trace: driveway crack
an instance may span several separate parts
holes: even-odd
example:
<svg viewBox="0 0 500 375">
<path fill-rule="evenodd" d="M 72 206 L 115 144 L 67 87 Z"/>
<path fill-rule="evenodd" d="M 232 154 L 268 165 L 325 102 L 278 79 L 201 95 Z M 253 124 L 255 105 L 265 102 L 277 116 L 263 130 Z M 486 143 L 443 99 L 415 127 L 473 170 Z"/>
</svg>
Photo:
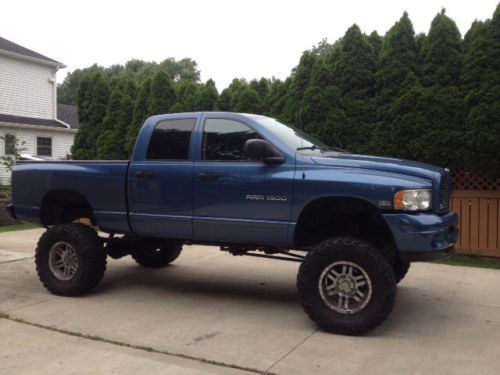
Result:
<svg viewBox="0 0 500 375">
<path fill-rule="evenodd" d="M 23 261 L 27 260 L 32 259 L 35 257 L 33 256 L 26 256 L 26 257 L 15 259 L 5 261 L 1 261 L 0 264 L 0 265 L 5 264 L 16 262 Z"/>
<path fill-rule="evenodd" d="M 50 331 L 83 339 L 95 341 L 123 347 L 175 357 L 196 361 L 207 364 L 234 369 L 251 373 L 259 374 L 274 375 L 271 373 L 262 371 L 258 369 L 252 368 L 205 358 L 162 350 L 156 349 L 155 348 L 141 345 L 137 345 L 121 341 L 110 339 L 104 337 L 77 332 L 28 321 L 21 318 L 16 318 L 6 313 L 0 311 L 0 320 L 3 319 L 22 324 Z"/>
<path fill-rule="evenodd" d="M 265 372 L 267 374 L 271 373 L 271 369 L 273 368 L 288 356 L 317 332 L 318 332 L 318 329 L 315 329 L 313 332 L 308 335 L 290 350 L 286 353 L 268 368 Z"/>
</svg>

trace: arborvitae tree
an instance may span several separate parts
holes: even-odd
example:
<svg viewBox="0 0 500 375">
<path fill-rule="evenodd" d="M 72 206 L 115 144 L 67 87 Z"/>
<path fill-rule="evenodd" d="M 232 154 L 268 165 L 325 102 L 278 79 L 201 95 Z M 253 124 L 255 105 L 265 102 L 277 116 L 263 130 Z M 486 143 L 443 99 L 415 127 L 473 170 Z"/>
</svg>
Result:
<svg viewBox="0 0 500 375">
<path fill-rule="evenodd" d="M 211 78 L 198 90 L 196 97 L 195 104 L 195 111 L 213 111 L 216 107 L 217 102 L 218 98 L 218 92 L 215 83 Z"/>
<path fill-rule="evenodd" d="M 119 86 L 123 93 L 123 94 L 128 96 L 133 100 L 135 100 L 137 93 L 138 90 L 136 82 L 129 77 L 124 76 L 120 78 L 119 82 Z"/>
<path fill-rule="evenodd" d="M 314 66 L 312 71 L 310 83 L 305 91 L 303 99 L 303 104 L 300 115 L 300 119 L 303 130 L 318 135 L 322 133 L 321 129 L 328 112 L 333 104 L 325 94 L 327 88 L 332 86 L 332 71 L 328 69 L 328 67 L 323 60 L 318 60 Z M 340 98 L 340 93 L 337 88 L 338 95 Z"/>
<path fill-rule="evenodd" d="M 218 97 L 213 80 L 199 85 L 199 74 L 195 61 L 167 59 L 159 63 L 132 60 L 124 64 L 103 68 L 96 65 L 72 72 L 59 87 L 60 97 L 66 103 L 77 101 L 80 126 L 73 149 L 76 158 L 91 159 L 96 157 L 123 158 L 121 150 L 131 151 L 140 128 L 148 115 L 159 113 L 214 109 L 267 114 L 302 128 L 318 136 L 329 144 L 358 151 L 427 161 L 456 169 L 467 168 L 476 172 L 500 176 L 500 167 L 490 161 L 500 158 L 500 11 L 498 7 L 491 20 L 473 23 L 463 42 L 454 23 L 442 11 L 433 21 L 429 33 L 416 36 L 407 13 L 382 37 L 374 31 L 368 38 L 355 26 L 351 27 L 341 39 L 332 44 L 324 40 L 303 54 L 297 66 L 284 81 L 264 78 L 248 82 L 244 79 L 235 79 Z M 107 105 L 107 86 L 112 86 L 113 96 Z M 100 154 L 95 154 L 95 143 Z"/>
<path fill-rule="evenodd" d="M 373 31 L 369 36 L 368 40 L 372 46 L 376 59 L 378 59 L 379 58 L 383 43 L 383 38 L 375 31 Z"/>
<path fill-rule="evenodd" d="M 150 96 L 151 92 L 152 80 L 148 79 L 144 81 L 137 95 L 137 98 L 134 105 L 133 115 L 133 119 L 131 124 L 127 131 L 126 138 L 126 149 L 129 154 L 131 154 L 136 141 L 137 136 L 144 121 L 148 115 L 148 100 Z"/>
<path fill-rule="evenodd" d="M 97 73 L 97 78 L 93 87 L 92 94 L 92 100 L 89 109 L 89 116 L 88 125 L 92 128 L 91 136 L 93 140 L 91 148 L 91 158 L 94 159 L 97 157 L 97 152 L 95 140 L 97 140 L 102 133 L 103 129 L 102 124 L 107 112 L 107 107 L 110 95 L 109 82 L 106 76 L 101 73 Z"/>
<path fill-rule="evenodd" d="M 104 121 L 105 130 L 97 142 L 97 151 L 99 159 L 110 160 L 119 160 L 128 159 L 130 156 L 126 146 L 126 136 L 128 128 L 132 122 L 133 112 L 133 101 L 129 95 L 120 93 L 115 97 L 113 92 L 108 108 L 108 113 Z"/>
<path fill-rule="evenodd" d="M 171 113 L 186 112 L 196 111 L 196 103 L 198 87 L 194 82 L 188 80 L 184 80 L 179 83 L 176 88 L 177 96 L 177 102 L 171 107 Z"/>
<path fill-rule="evenodd" d="M 318 57 L 317 55 L 309 51 L 305 51 L 302 55 L 298 65 L 292 72 L 287 98 L 284 110 L 283 117 L 289 122 L 293 124 L 298 124 L 303 104 L 303 98 L 310 81 L 313 68 Z"/>
<path fill-rule="evenodd" d="M 270 84 L 269 92 L 264 101 L 264 107 L 263 112 L 268 115 L 274 117 L 281 118 L 283 114 L 289 85 L 290 85 L 290 79 L 288 79 L 284 82 L 278 79 L 273 79 Z"/>
<path fill-rule="evenodd" d="M 177 100 L 176 95 L 175 89 L 172 81 L 169 77 L 165 72 L 159 71 L 154 77 L 152 81 L 150 95 L 148 99 L 148 115 L 154 115 L 168 113 Z"/>
<path fill-rule="evenodd" d="M 370 152 L 378 154 L 392 156 L 401 156 L 407 154 L 407 145 L 397 138 L 397 134 L 401 133 L 402 125 L 398 119 L 398 108 L 407 108 L 396 101 L 400 98 L 414 93 L 407 93 L 419 84 L 419 67 L 418 63 L 419 55 L 413 27 L 406 11 L 401 18 L 385 35 L 376 77 L 376 84 L 377 90 L 375 102 L 377 112 L 376 116 L 377 122 L 373 130 L 370 141 Z"/>
<path fill-rule="evenodd" d="M 91 146 L 91 141 L 92 143 L 91 134 L 92 130 L 88 124 L 84 123 L 80 123 L 80 128 L 75 136 L 73 146 L 72 144 L 71 152 L 73 159 L 78 160 L 88 160 L 92 159 L 91 150 L 90 152 Z"/>
<path fill-rule="evenodd" d="M 357 25 L 353 25 L 347 31 L 342 40 L 339 56 L 334 66 L 333 75 L 333 83 L 340 91 L 348 120 L 349 118 L 349 125 L 348 134 L 343 135 L 347 142 L 347 147 L 357 152 L 366 143 L 370 126 L 374 121 L 375 114 L 373 101 L 375 92 L 375 75 L 376 63 L 374 51 L 366 36 L 363 35 Z"/>
<path fill-rule="evenodd" d="M 461 79 L 463 88 L 465 92 L 467 109 L 470 111 L 477 104 L 479 99 L 478 94 L 485 81 L 485 73 L 489 70 L 490 62 L 490 45 L 491 41 L 490 34 L 490 21 L 484 22 L 474 21 L 464 38 L 464 47 L 463 60 L 464 62 Z"/>
<path fill-rule="evenodd" d="M 265 99 L 269 92 L 269 88 L 270 82 L 267 78 L 262 78 L 258 80 L 253 79 L 255 80 L 250 81 L 249 86 L 256 91 L 259 96 L 260 100 L 262 101 Z"/>
<path fill-rule="evenodd" d="M 238 101 L 235 105 L 234 110 L 237 112 L 249 113 L 253 113 L 258 114 L 261 110 L 262 104 L 258 95 L 257 92 L 248 86 L 239 93 L 238 97 Z"/>
<path fill-rule="evenodd" d="M 83 69 L 77 69 L 67 75 L 62 83 L 58 85 L 57 92 L 58 102 L 60 103 L 76 105 L 77 103 L 81 103 L 79 93 L 79 89 L 83 81 L 88 81 L 94 73 L 99 71 L 103 71 L 103 68 L 95 64 L 90 67 Z"/>
<path fill-rule="evenodd" d="M 105 75 L 101 73 L 96 73 L 95 77 L 93 80 L 93 84 L 91 97 L 91 101 L 89 107 L 89 113 L 88 120 L 89 124 L 97 127 L 101 125 L 104 118 L 106 114 L 107 106 L 110 94 L 109 87 L 109 83 Z"/>
<path fill-rule="evenodd" d="M 442 86 L 452 85 L 458 86 L 460 76 L 462 67 L 462 42 L 459 30 L 454 21 L 447 17 L 443 9 L 432 21 L 430 30 L 428 35 L 425 39 L 422 46 L 423 64 L 423 82 L 424 86 L 430 86 L 438 84 Z"/>
<path fill-rule="evenodd" d="M 411 22 L 406 11 L 401 18 L 385 35 L 382 49 L 380 53 L 380 62 L 378 72 L 376 73 L 378 93 L 380 97 L 379 104 L 383 106 L 388 104 L 392 99 L 397 98 L 403 89 L 407 89 L 409 85 L 413 86 L 415 78 L 419 76 L 418 57 L 418 47 L 415 38 L 415 33 Z"/>
<path fill-rule="evenodd" d="M 87 123 L 89 116 L 88 110 L 91 101 L 92 87 L 93 82 L 92 81 L 91 76 L 86 76 L 80 83 L 78 91 L 77 101 L 78 103 L 77 109 L 78 113 L 78 118 L 80 123 Z"/>
<path fill-rule="evenodd" d="M 120 87 L 116 87 L 115 83 L 115 88 L 111 94 L 107 108 L 107 112 L 101 127 L 101 134 L 96 141 L 96 153 L 97 159 L 109 160 L 118 159 L 120 158 L 122 147 L 116 147 L 119 140 L 115 131 L 115 127 L 118 126 L 118 121 L 119 123 L 122 107 L 121 105 L 124 95 Z M 123 135 L 119 138 L 123 139 Z"/>
<path fill-rule="evenodd" d="M 272 117 L 281 118 L 284 108 L 286 101 L 286 97 L 288 89 L 287 83 L 279 79 L 273 77 L 270 81 L 269 86 L 269 91 L 263 102 L 263 114 L 265 114 Z M 289 79 L 286 80 L 289 82 Z"/>
<path fill-rule="evenodd" d="M 94 74 L 89 83 L 89 87 L 91 87 L 91 94 L 87 112 L 84 116 L 87 121 L 81 124 L 80 130 L 77 134 L 72 151 L 73 155 L 75 159 L 96 159 L 96 145 L 95 140 L 100 136 L 101 126 L 104 118 L 106 114 L 109 97 L 109 84 L 106 77 L 103 73 L 99 72 Z"/>
<path fill-rule="evenodd" d="M 232 100 L 232 96 L 231 89 L 227 88 L 221 92 L 221 93 L 218 98 L 218 100 L 216 104 L 216 108 L 220 111 L 231 111 L 232 109 L 232 104 L 231 106 Z"/>
<path fill-rule="evenodd" d="M 342 39 L 341 52 L 337 61 L 334 67 L 333 76 L 333 82 L 341 91 L 342 95 L 357 99 L 364 99 L 373 97 L 375 86 L 375 55 L 372 47 L 357 25 L 353 25 L 347 31 Z"/>
<path fill-rule="evenodd" d="M 328 68 L 324 61 L 320 60 L 314 65 L 311 82 L 304 95 L 302 111 L 299 125 L 303 130 L 320 138 L 326 143 L 337 147 L 346 148 L 349 142 L 349 137 L 348 120 L 345 115 L 342 97 L 339 89 L 332 84 L 332 73 Z"/>
<path fill-rule="evenodd" d="M 240 96 L 243 90 L 247 88 L 248 84 L 246 80 L 241 78 L 239 79 L 235 78 L 228 87 L 230 94 L 231 100 L 230 104 L 231 110 L 237 110 L 235 109 L 240 100 Z"/>
<path fill-rule="evenodd" d="M 80 103 L 77 96 L 78 88 L 83 80 L 91 76 L 95 73 L 99 71 L 105 74 L 109 79 L 116 78 L 122 79 L 126 77 L 132 80 L 139 86 L 148 78 L 152 78 L 157 72 L 162 71 L 166 73 L 170 78 L 177 82 L 188 81 L 195 83 L 199 82 L 200 73 L 198 69 L 197 64 L 194 60 L 187 58 L 176 60 L 172 58 L 168 58 L 159 64 L 155 62 L 147 62 L 137 59 L 133 59 L 125 63 L 124 65 L 116 64 L 106 68 L 101 67 L 95 64 L 90 67 L 83 69 L 78 69 L 68 74 L 62 83 L 58 87 L 58 99 L 60 103 L 75 104 Z M 129 93 L 127 94 L 134 98 L 134 96 Z"/>
<path fill-rule="evenodd" d="M 467 159 L 467 164 L 471 170 L 496 177 L 500 177 L 500 163 L 496 162 L 500 157 L 500 3 L 496 9 L 490 22 L 474 30 L 475 40 L 471 41 L 466 52 L 467 70 L 465 76 L 470 89 L 468 96 L 467 106 L 470 111 L 466 119 Z M 474 61 L 483 69 L 481 77 L 473 69 Z M 475 85 L 470 81 L 473 77 L 478 81 Z M 479 51 L 482 46 L 486 50 Z M 487 43 L 482 42 L 486 39 Z"/>
<path fill-rule="evenodd" d="M 430 31 L 422 45 L 423 73 L 422 80 L 423 86 L 421 99 L 414 103 L 413 116 L 422 120 L 418 124 L 414 124 L 412 129 L 404 128 L 405 132 L 399 140 L 408 145 L 409 154 L 404 156 L 453 168 L 463 166 L 461 158 L 463 154 L 460 129 L 463 129 L 463 97 L 460 87 L 460 77 L 462 66 L 462 43 L 460 34 L 456 25 L 450 18 L 446 16 L 444 10 L 432 20 Z M 443 154 L 442 149 L 443 144 L 448 144 L 450 149 L 447 153 Z M 415 134 L 410 136 L 412 130 Z"/>
</svg>

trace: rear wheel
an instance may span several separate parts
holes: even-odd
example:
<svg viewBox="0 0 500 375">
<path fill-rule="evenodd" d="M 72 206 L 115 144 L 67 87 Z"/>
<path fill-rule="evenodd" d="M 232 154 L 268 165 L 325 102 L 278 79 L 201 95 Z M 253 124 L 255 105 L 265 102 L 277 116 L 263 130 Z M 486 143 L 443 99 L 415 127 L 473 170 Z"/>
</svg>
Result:
<svg viewBox="0 0 500 375">
<path fill-rule="evenodd" d="M 168 243 L 161 246 L 157 244 L 141 244 L 141 247 L 132 251 L 132 257 L 141 266 L 149 268 L 158 268 L 166 266 L 175 260 L 180 254 L 182 250 L 182 244 L 176 243 Z"/>
<path fill-rule="evenodd" d="M 396 291 L 396 285 L 392 268 L 388 262 L 372 245 L 352 237 L 337 237 L 322 242 L 313 248 L 307 255 L 300 267 L 297 280 L 298 291 L 300 300 L 304 309 L 311 319 L 322 329 L 329 332 L 350 335 L 360 335 L 374 329 L 384 321 L 392 310 L 395 301 Z"/>
<path fill-rule="evenodd" d="M 75 296 L 87 292 L 99 283 L 103 276 L 106 268 L 106 254 L 95 230 L 90 227 L 80 224 L 62 224 L 50 228 L 43 234 L 38 243 L 35 257 L 36 267 L 39 278 L 45 287 L 53 294 L 65 296 Z"/>
</svg>

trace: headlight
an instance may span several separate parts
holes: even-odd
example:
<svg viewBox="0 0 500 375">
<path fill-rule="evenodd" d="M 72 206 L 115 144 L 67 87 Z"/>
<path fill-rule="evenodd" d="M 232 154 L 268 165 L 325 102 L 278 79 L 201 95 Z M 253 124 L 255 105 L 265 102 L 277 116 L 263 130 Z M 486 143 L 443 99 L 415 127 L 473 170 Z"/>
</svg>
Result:
<svg viewBox="0 0 500 375">
<path fill-rule="evenodd" d="M 418 189 L 420 190 L 406 190 L 397 192 L 394 197 L 394 207 L 397 209 L 412 211 L 426 210 L 431 208 L 432 204 L 432 190 Z"/>
</svg>

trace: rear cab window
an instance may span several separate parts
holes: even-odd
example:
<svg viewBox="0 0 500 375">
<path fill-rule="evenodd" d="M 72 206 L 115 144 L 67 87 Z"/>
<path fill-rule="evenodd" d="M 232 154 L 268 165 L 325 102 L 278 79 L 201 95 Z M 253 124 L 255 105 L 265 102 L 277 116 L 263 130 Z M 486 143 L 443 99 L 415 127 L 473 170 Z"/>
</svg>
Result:
<svg viewBox="0 0 500 375">
<path fill-rule="evenodd" d="M 158 123 L 153 130 L 147 150 L 146 159 L 151 160 L 188 160 L 192 136 L 196 121 L 193 117 L 188 119 L 177 119 L 165 120 Z"/>
</svg>

